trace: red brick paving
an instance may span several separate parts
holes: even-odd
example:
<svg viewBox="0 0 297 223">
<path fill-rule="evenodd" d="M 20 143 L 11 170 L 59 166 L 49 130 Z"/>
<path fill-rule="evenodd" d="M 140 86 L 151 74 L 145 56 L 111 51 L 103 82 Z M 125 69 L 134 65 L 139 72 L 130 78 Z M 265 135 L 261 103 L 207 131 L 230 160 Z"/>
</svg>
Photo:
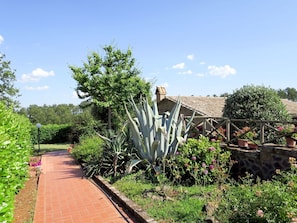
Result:
<svg viewBox="0 0 297 223">
<path fill-rule="evenodd" d="M 83 173 L 79 165 L 77 165 L 72 157 L 65 151 L 57 151 L 55 152 L 48 153 L 42 156 L 42 171 L 40 175 L 34 217 L 34 223 L 98 223 L 102 222 L 107 223 L 122 223 L 127 222 L 124 217 L 120 214 L 112 203 L 100 189 L 87 179 L 82 178 Z"/>
</svg>

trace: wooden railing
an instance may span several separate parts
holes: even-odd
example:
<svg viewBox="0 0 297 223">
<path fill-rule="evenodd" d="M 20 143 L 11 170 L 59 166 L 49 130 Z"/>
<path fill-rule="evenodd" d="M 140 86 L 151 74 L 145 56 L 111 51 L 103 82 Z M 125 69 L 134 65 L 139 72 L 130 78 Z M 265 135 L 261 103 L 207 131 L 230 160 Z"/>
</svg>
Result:
<svg viewBox="0 0 297 223">
<path fill-rule="evenodd" d="M 239 130 L 245 126 L 250 127 L 250 131 L 253 131 L 257 133 L 256 137 L 250 140 L 255 142 L 259 145 L 262 145 L 266 143 L 271 143 L 276 141 L 285 136 L 285 135 L 281 133 L 277 127 L 282 126 L 293 124 L 293 125 L 297 126 L 297 121 L 286 121 L 264 120 L 259 120 L 237 119 L 230 119 L 222 117 L 212 117 L 196 116 L 193 121 L 193 129 L 197 131 L 198 133 L 208 137 L 220 138 L 227 144 L 231 144 L 237 141 L 238 137 L 234 136 L 234 132 Z M 273 135 L 273 138 L 270 136 Z"/>
</svg>

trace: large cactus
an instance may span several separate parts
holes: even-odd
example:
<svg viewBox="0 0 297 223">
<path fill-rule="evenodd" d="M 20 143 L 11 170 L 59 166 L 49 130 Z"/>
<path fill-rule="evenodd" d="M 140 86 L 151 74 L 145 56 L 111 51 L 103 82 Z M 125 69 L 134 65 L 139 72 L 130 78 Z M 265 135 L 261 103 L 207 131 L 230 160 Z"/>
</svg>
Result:
<svg viewBox="0 0 297 223">
<path fill-rule="evenodd" d="M 158 158 L 163 159 L 167 156 L 176 152 L 179 144 L 186 141 L 190 126 L 195 114 L 193 114 L 189 122 L 188 122 L 185 127 L 183 119 L 179 115 L 181 104 L 179 99 L 176 104 L 170 113 L 166 113 L 163 115 L 159 114 L 156 101 L 151 108 L 146 99 L 143 99 L 138 108 L 133 99 L 131 99 L 131 103 L 136 115 L 137 116 L 133 119 L 126 107 L 126 111 L 129 119 L 132 136 L 133 141 L 138 151 L 139 156 L 143 159 L 148 161 L 150 164 L 154 164 Z"/>
</svg>

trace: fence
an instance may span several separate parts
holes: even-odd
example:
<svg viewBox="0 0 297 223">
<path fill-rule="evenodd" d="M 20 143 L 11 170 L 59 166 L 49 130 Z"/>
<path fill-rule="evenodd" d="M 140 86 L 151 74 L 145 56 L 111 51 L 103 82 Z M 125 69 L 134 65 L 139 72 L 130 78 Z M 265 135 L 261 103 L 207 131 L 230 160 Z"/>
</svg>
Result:
<svg viewBox="0 0 297 223">
<path fill-rule="evenodd" d="M 241 130 L 245 126 L 249 127 L 248 131 L 243 134 L 247 134 L 249 132 L 255 132 L 257 133 L 255 137 L 249 139 L 250 141 L 257 142 L 257 144 L 262 145 L 268 143 L 276 142 L 286 135 L 278 130 L 278 126 L 294 125 L 297 126 L 297 121 L 286 121 L 264 120 L 259 120 L 237 119 L 232 119 L 221 117 L 214 117 L 196 116 L 193 121 L 193 130 L 205 136 L 212 138 L 220 138 L 227 144 L 231 144 L 237 141 L 239 136 L 235 136 L 234 133 Z"/>
</svg>

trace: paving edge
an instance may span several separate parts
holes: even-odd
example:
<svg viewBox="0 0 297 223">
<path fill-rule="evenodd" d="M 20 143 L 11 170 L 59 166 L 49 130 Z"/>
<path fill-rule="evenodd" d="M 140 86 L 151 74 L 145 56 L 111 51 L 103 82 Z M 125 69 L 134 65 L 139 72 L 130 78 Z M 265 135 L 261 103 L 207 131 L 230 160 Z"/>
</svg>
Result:
<svg viewBox="0 0 297 223">
<path fill-rule="evenodd" d="M 121 206 L 126 213 L 133 216 L 133 219 L 135 219 L 137 223 L 157 223 L 154 219 L 148 216 L 146 212 L 133 202 L 115 188 L 104 179 L 100 176 L 94 176 L 91 178 L 95 184 L 98 186 L 106 193 L 107 193 L 114 202 Z"/>
</svg>

